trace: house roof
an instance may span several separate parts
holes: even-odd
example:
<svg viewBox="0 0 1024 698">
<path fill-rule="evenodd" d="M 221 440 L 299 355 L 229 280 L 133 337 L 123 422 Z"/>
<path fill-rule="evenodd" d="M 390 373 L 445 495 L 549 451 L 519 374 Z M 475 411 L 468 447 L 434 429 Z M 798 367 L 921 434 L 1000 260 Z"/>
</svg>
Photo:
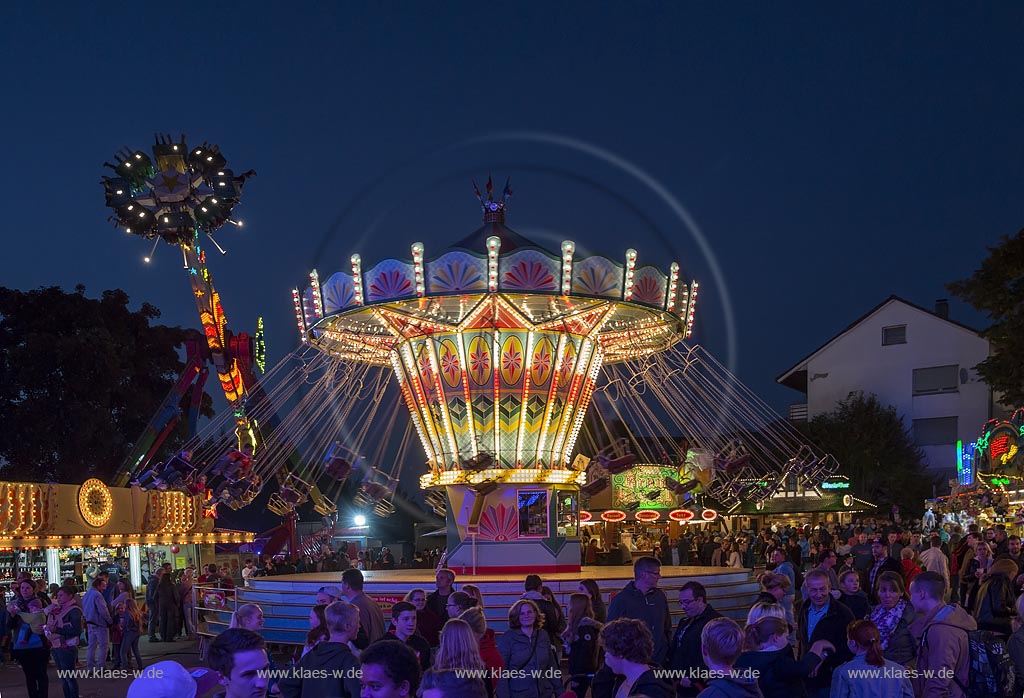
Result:
<svg viewBox="0 0 1024 698">
<path fill-rule="evenodd" d="M 897 302 L 927 314 L 936 319 L 980 336 L 982 331 L 963 323 L 936 315 L 933 311 L 895 295 L 891 295 L 858 318 L 780 375 L 776 377 L 776 382 L 806 393 L 807 388 L 806 363 L 831 344 L 855 328 L 891 302 Z"/>
</svg>

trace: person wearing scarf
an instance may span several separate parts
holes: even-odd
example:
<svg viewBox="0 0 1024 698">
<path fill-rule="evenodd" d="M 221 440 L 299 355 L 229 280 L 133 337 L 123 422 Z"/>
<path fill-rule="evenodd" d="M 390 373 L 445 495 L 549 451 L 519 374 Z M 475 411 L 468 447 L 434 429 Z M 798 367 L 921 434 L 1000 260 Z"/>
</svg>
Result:
<svg viewBox="0 0 1024 698">
<path fill-rule="evenodd" d="M 57 668 L 63 670 L 74 670 L 78 655 L 78 646 L 83 627 L 83 618 L 78 595 L 68 587 L 61 587 L 56 593 L 56 603 L 48 607 L 47 620 L 44 630 L 45 634 L 51 645 L 51 654 Z M 79 698 L 79 689 L 77 681 L 73 675 L 67 674 L 61 678 L 64 698 Z"/>
<path fill-rule="evenodd" d="M 877 590 L 880 603 L 873 608 L 869 619 L 878 627 L 884 659 L 906 666 L 916 657 L 917 645 L 910 631 L 909 624 L 915 620 L 916 614 L 907 596 L 902 575 L 891 571 L 885 571 L 878 577 Z"/>
</svg>

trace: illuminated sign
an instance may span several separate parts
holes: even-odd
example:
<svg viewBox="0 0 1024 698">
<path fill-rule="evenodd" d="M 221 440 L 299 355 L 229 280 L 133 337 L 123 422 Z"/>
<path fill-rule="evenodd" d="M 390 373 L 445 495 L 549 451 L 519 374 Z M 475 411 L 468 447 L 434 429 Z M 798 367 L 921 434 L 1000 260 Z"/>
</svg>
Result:
<svg viewBox="0 0 1024 698">
<path fill-rule="evenodd" d="M 581 510 L 579 513 L 579 518 L 580 522 L 588 522 L 592 520 L 593 516 L 590 511 Z"/>
<path fill-rule="evenodd" d="M 612 476 L 612 506 L 624 508 L 634 502 L 641 502 L 646 509 L 673 509 L 676 505 L 675 495 L 665 487 L 665 477 L 679 478 L 678 468 L 651 465 L 639 465 L 626 472 Z M 651 495 L 657 493 L 656 498 L 652 499 Z"/>
<path fill-rule="evenodd" d="M 677 509 L 669 512 L 668 516 L 671 520 L 679 522 L 685 522 L 690 520 L 694 517 L 694 513 L 692 511 L 684 509 Z"/>
<path fill-rule="evenodd" d="M 821 488 L 826 490 L 845 489 L 849 489 L 850 485 L 849 481 L 836 481 L 832 482 L 821 482 Z"/>
<path fill-rule="evenodd" d="M 620 522 L 626 519 L 627 517 L 626 513 L 620 510 L 613 510 L 615 509 L 602 512 L 601 517 L 604 521 L 611 522 Z"/>
<path fill-rule="evenodd" d="M 711 521 L 717 518 L 718 514 L 717 510 L 711 509 L 705 509 L 701 514 L 702 518 L 706 521 Z"/>
<path fill-rule="evenodd" d="M 659 512 L 647 509 L 636 512 L 635 517 L 638 520 L 644 522 L 650 522 L 657 521 L 660 517 Z"/>
</svg>

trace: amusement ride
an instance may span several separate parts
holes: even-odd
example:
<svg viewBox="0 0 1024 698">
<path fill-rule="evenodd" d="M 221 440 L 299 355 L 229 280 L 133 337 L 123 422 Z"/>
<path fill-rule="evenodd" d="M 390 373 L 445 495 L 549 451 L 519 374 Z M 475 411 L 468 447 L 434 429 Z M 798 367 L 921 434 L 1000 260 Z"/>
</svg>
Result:
<svg viewBox="0 0 1024 698">
<path fill-rule="evenodd" d="M 114 484 L 179 490 L 202 500 L 207 511 L 248 506 L 268 483 L 278 483 L 266 508 L 290 522 L 292 553 L 301 548 L 293 534 L 298 509 L 307 503 L 332 526 L 337 501 L 350 496 L 352 505 L 389 517 L 395 510 L 395 495 L 404 466 L 424 467 L 419 482 L 428 504 L 447 517 L 447 566 L 477 572 L 570 571 L 580 569 L 580 524 L 614 479 L 632 477 L 635 495 L 618 514 L 641 522 L 658 508 L 677 521 L 707 521 L 734 513 L 743 502 L 763 502 L 793 480 L 812 491 L 837 472 L 833 457 L 819 452 L 703 348 L 692 343 L 699 287 L 675 261 L 663 269 L 643 262 L 637 251 L 628 248 L 620 258 L 580 253 L 572 240 L 551 251 L 512 231 L 505 223 L 511 187 L 496 196 L 489 177 L 483 194 L 474 186 L 484 225 L 433 257 L 421 242 L 412 242 L 407 259 L 385 259 L 365 269 L 358 253 L 322 282 L 315 268 L 303 288 L 292 292 L 300 346 L 257 380 L 254 369 L 259 341 L 230 332 L 206 262 L 207 243 L 224 254 L 214 235 L 230 218 L 251 171 L 236 177 L 217 147 L 158 136 L 152 153 L 124 150 L 103 185 L 117 226 L 153 242 L 150 258 L 161 240 L 180 249 L 203 324 L 206 346 L 190 345 L 186 371 Z M 152 457 L 179 413 L 178 402 L 192 385 L 192 404 L 197 407 L 207 360 L 214 365 L 230 407 L 190 438 L 180 454 L 154 466 Z"/>
</svg>

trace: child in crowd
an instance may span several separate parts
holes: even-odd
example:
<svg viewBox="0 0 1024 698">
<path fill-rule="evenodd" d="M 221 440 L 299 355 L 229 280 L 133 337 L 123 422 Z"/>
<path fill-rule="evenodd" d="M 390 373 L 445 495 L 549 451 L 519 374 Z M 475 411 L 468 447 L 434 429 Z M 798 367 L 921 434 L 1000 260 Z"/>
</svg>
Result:
<svg viewBox="0 0 1024 698">
<path fill-rule="evenodd" d="M 14 649 L 25 648 L 29 646 L 32 640 L 33 635 L 42 636 L 46 618 L 43 608 L 42 600 L 37 599 L 33 599 L 28 603 L 29 612 L 19 612 L 18 616 L 23 620 Z"/>
</svg>

